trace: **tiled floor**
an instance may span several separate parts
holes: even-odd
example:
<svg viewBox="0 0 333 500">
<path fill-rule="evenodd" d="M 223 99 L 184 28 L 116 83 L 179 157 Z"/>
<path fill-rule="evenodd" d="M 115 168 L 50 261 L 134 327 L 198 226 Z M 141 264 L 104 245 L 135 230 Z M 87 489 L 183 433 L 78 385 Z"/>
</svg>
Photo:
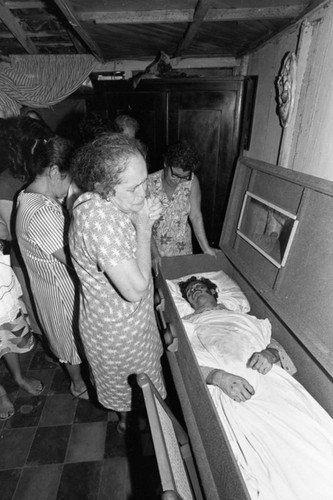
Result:
<svg viewBox="0 0 333 500">
<path fill-rule="evenodd" d="M 101 407 L 97 403 L 75 399 L 69 392 L 69 380 L 59 365 L 47 361 L 43 350 L 39 345 L 32 352 L 20 356 L 21 362 L 24 372 L 42 380 L 46 387 L 41 396 L 33 397 L 16 387 L 2 361 L 0 361 L 0 379 L 15 406 L 15 415 L 10 419 L 0 424 L 0 500 L 147 500 L 159 498 L 160 489 L 159 478 L 149 428 L 143 431 L 136 428 L 127 436 L 120 436 L 116 430 L 117 419 L 116 414 Z"/>
</svg>

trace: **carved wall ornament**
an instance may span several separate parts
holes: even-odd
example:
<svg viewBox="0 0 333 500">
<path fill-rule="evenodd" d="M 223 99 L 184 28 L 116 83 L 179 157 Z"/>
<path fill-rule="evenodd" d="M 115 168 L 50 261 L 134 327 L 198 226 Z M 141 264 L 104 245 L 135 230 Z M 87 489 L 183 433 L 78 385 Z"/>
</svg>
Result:
<svg viewBox="0 0 333 500">
<path fill-rule="evenodd" d="M 292 52 L 288 52 L 285 57 L 277 80 L 278 100 L 278 112 L 281 126 L 285 128 L 289 124 L 295 100 L 296 80 L 297 59 L 295 53 Z"/>
</svg>

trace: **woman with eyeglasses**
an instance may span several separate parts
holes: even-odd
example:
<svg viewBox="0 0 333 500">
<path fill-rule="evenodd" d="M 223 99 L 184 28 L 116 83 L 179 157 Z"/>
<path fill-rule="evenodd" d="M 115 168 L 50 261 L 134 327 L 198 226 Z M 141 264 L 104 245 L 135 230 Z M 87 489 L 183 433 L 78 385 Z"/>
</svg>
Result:
<svg viewBox="0 0 333 500">
<path fill-rule="evenodd" d="M 200 162 L 197 152 L 186 141 L 180 141 L 169 146 L 164 156 L 164 168 L 148 176 L 148 189 L 150 196 L 159 198 L 163 207 L 162 215 L 153 225 L 153 258 L 155 266 L 160 257 L 193 254 L 190 221 L 195 235 L 203 252 L 216 257 L 216 250 L 209 245 L 205 231 L 201 209 L 201 193 L 199 181 L 194 172 L 198 170 Z"/>
</svg>

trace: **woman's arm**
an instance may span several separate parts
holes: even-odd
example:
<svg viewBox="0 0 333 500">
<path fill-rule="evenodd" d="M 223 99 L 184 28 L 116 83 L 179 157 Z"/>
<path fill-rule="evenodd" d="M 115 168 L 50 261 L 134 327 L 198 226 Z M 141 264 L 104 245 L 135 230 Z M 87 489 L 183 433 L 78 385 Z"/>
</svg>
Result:
<svg viewBox="0 0 333 500">
<path fill-rule="evenodd" d="M 71 263 L 69 247 L 68 246 L 59 249 L 52 254 L 55 258 L 68 267 L 72 269 L 73 269 L 73 267 Z"/>
<path fill-rule="evenodd" d="M 201 191 L 199 181 L 197 177 L 193 174 L 193 181 L 192 179 L 190 199 L 191 208 L 189 216 L 195 235 L 198 241 L 203 252 L 210 255 L 216 257 L 216 250 L 209 245 L 205 231 L 201 209 Z"/>
<path fill-rule="evenodd" d="M 10 224 L 11 216 L 13 208 L 13 202 L 8 200 L 0 200 L 0 237 L 1 239 L 10 241 L 11 239 L 10 228 Z"/>
<path fill-rule="evenodd" d="M 161 204 L 155 200 L 155 201 L 146 200 L 144 207 L 140 212 L 132 215 L 132 221 L 136 230 L 136 239 L 137 245 L 136 258 L 131 260 L 125 261 L 115 266 L 108 265 L 104 266 L 104 270 L 113 284 L 124 298 L 130 302 L 137 302 L 142 298 L 147 288 L 151 278 L 151 229 L 154 222 L 160 215 L 161 211 Z"/>
<path fill-rule="evenodd" d="M 0 218 L 0 239 L 3 240 L 9 240 L 10 238 L 10 237 L 9 233 L 8 228 L 5 222 Z"/>
<path fill-rule="evenodd" d="M 161 264 L 161 256 L 156 243 L 155 239 L 152 236 L 151 241 L 151 249 L 152 263 L 152 267 L 156 277 L 157 275 L 158 277 L 159 269 L 159 268 Z"/>
</svg>

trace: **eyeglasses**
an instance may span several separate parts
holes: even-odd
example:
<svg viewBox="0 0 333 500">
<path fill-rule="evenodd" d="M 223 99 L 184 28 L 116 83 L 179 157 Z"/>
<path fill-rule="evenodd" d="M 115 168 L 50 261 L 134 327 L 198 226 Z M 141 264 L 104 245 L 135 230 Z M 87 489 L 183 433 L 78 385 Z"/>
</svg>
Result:
<svg viewBox="0 0 333 500">
<path fill-rule="evenodd" d="M 174 172 L 173 168 L 170 166 L 169 166 L 171 174 L 172 177 L 178 179 L 182 181 L 190 181 L 192 178 L 192 172 L 184 176 L 181 176 Z"/>
</svg>

